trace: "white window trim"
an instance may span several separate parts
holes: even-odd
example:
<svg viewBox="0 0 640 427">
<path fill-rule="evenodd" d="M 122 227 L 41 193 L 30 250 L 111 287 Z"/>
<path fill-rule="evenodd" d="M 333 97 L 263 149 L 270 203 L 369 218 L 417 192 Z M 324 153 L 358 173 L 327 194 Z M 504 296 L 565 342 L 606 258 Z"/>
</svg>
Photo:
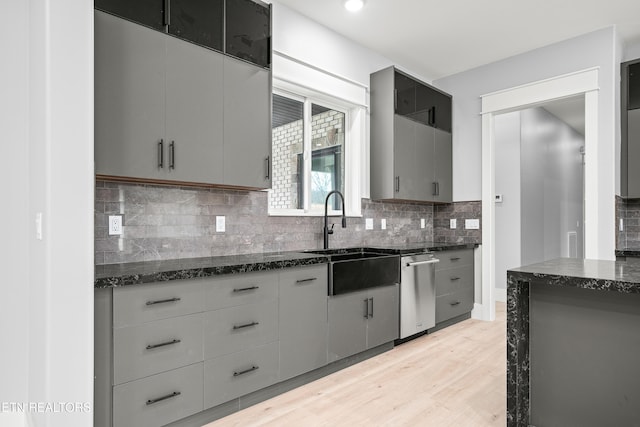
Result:
<svg viewBox="0 0 640 427">
<path fill-rule="evenodd" d="M 299 100 L 304 99 L 310 102 L 341 111 L 345 113 L 345 162 L 344 191 L 346 215 L 350 217 L 362 217 L 361 203 L 363 180 L 363 163 L 369 159 L 365 155 L 367 107 L 363 105 L 321 90 L 311 88 L 312 82 L 304 86 L 278 77 L 274 66 L 273 93 Z M 272 208 L 269 204 L 268 213 L 271 216 L 324 216 L 324 210 L 282 209 Z M 305 133 L 310 132 L 305 137 L 304 159 L 305 163 L 311 161 L 310 131 L 306 126 Z M 331 210 L 327 213 L 332 216 L 341 215 L 341 210 Z M 304 193 L 305 198 L 309 197 L 309 192 L 306 187 Z M 305 180 L 309 186 L 309 180 Z"/>
</svg>

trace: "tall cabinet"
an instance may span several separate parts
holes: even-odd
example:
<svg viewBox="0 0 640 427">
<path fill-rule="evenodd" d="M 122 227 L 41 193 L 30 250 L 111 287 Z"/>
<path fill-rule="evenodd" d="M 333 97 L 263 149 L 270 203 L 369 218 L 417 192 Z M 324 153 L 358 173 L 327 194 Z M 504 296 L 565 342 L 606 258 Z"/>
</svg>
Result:
<svg viewBox="0 0 640 427">
<path fill-rule="evenodd" d="M 250 0 L 220 0 L 207 2 L 191 0 L 125 2 L 118 0 L 96 0 L 95 27 L 95 168 L 97 177 L 109 179 L 206 184 L 259 189 L 271 187 L 271 77 L 270 6 Z"/>
<path fill-rule="evenodd" d="M 402 200 L 445 203 L 452 202 L 452 155 L 451 96 L 411 77 L 392 67 L 371 74 L 371 198 L 379 200 Z"/>
<path fill-rule="evenodd" d="M 629 198 L 640 198 L 640 156 L 640 58 L 621 64 L 621 133 L 622 137 L 621 152 L 621 196 Z"/>
</svg>

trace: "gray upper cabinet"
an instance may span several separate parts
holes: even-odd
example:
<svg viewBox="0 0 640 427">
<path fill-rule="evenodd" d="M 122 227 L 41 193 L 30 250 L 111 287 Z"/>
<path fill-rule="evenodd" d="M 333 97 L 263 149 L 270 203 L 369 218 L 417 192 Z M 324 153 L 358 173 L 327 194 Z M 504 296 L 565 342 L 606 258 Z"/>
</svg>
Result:
<svg viewBox="0 0 640 427">
<path fill-rule="evenodd" d="M 221 183 L 223 179 L 223 106 L 221 100 L 223 96 L 223 56 L 212 53 L 201 47 L 176 38 L 166 37 L 166 141 L 168 145 L 169 179 L 179 181 L 213 183 Z"/>
<path fill-rule="evenodd" d="M 271 71 L 267 70 L 120 18 L 96 10 L 95 17 L 95 150 L 96 174 L 101 177 L 152 181 L 167 181 L 262 189 L 270 187 L 271 111 Z"/>
<path fill-rule="evenodd" d="M 160 33 L 101 12 L 95 12 L 95 164 L 96 174 L 161 179 L 164 174 L 159 166 L 164 135 L 165 112 L 164 108 L 165 90 L 165 37 Z"/>
<path fill-rule="evenodd" d="M 247 187 L 264 188 L 270 188 L 271 176 L 271 74 L 269 70 L 256 67 L 250 64 L 227 56 L 224 61 L 224 184 Z"/>
<path fill-rule="evenodd" d="M 451 103 L 451 97 L 438 90 L 398 72 L 393 66 L 371 74 L 371 197 L 375 200 L 405 200 L 444 203 L 452 202 Z"/>
<path fill-rule="evenodd" d="M 621 64 L 621 162 L 621 196 L 631 198 L 640 198 L 640 170 L 637 166 L 640 162 L 640 59 L 637 59 Z"/>
</svg>

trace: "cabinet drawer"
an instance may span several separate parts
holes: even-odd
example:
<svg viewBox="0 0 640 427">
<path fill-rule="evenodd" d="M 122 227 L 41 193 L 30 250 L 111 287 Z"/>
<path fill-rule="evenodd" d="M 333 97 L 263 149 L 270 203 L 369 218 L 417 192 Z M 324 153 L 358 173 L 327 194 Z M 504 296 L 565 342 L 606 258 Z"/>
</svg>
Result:
<svg viewBox="0 0 640 427">
<path fill-rule="evenodd" d="M 172 422 L 203 410 L 203 363 L 199 363 L 117 386 L 113 390 L 113 427 L 128 427 L 132 426 L 141 427 L 155 427 Z"/>
<path fill-rule="evenodd" d="M 202 323 L 202 314 L 194 314 L 176 318 L 166 319 L 129 327 L 114 329 L 114 384 L 119 384 L 168 370 L 195 363 L 203 360 Z"/>
<path fill-rule="evenodd" d="M 436 271 L 448 269 L 466 265 L 473 265 L 474 262 L 473 249 L 463 249 L 459 250 L 454 250 L 448 251 L 436 252 L 435 255 L 441 262 L 436 263 Z"/>
<path fill-rule="evenodd" d="M 292 292 L 298 296 L 304 298 L 309 297 L 314 298 L 321 295 L 328 296 L 328 271 L 327 264 L 322 264 L 317 266 L 301 267 L 282 270 L 280 274 L 280 297 L 288 297 L 285 293 Z"/>
<path fill-rule="evenodd" d="M 436 323 L 438 323 L 469 312 L 473 309 L 473 304 L 474 290 L 472 288 L 445 295 L 436 297 Z"/>
<path fill-rule="evenodd" d="M 206 359 L 236 352 L 261 345 L 278 339 L 278 300 L 274 300 L 256 304 L 251 304 L 211 311 L 204 313 L 204 354 Z"/>
<path fill-rule="evenodd" d="M 115 328 L 163 319 L 200 312 L 203 310 L 202 280 L 194 279 L 146 284 L 114 288 L 113 295 L 113 322 Z"/>
<path fill-rule="evenodd" d="M 435 275 L 436 291 L 436 295 L 440 296 L 466 289 L 474 289 L 474 270 L 472 265 L 444 270 L 436 271 Z"/>
<path fill-rule="evenodd" d="M 216 278 L 206 285 L 205 290 L 207 310 L 215 310 L 221 308 L 230 307 L 261 302 L 268 300 L 276 299 L 278 295 L 278 272 L 259 272 L 257 273 L 244 273 L 236 275 L 226 276 Z"/>
<path fill-rule="evenodd" d="M 213 359 L 205 360 L 204 365 L 204 405 L 205 409 L 212 407 L 268 386 L 277 382 L 279 367 L 279 357 L 278 342 L 276 341 L 263 346 Z"/>
</svg>

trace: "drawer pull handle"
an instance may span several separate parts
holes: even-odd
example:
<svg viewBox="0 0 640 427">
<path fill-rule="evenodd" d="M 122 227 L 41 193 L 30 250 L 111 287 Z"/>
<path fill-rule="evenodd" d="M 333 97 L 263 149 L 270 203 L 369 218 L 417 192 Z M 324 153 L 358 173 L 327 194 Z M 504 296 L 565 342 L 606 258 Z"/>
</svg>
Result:
<svg viewBox="0 0 640 427">
<path fill-rule="evenodd" d="M 148 350 L 176 344 L 181 342 L 181 340 L 177 339 L 175 339 L 170 341 L 152 345 L 147 345 L 146 349 Z"/>
<path fill-rule="evenodd" d="M 455 281 L 460 280 L 460 277 L 451 277 L 450 279 L 451 281 Z"/>
<path fill-rule="evenodd" d="M 313 277 L 315 278 L 311 278 L 296 280 L 296 283 L 299 284 L 303 283 L 310 282 L 317 280 L 317 278 Z"/>
<path fill-rule="evenodd" d="M 460 257 L 451 257 L 450 260 L 452 261 L 456 261 L 460 260 Z"/>
<path fill-rule="evenodd" d="M 172 393 L 158 398 L 152 399 L 147 400 L 146 405 L 151 405 L 168 399 L 181 395 L 181 392 L 177 391 Z"/>
<path fill-rule="evenodd" d="M 252 287 L 240 288 L 234 288 L 233 291 L 235 293 L 250 291 L 259 289 L 259 286 L 250 286 Z"/>
<path fill-rule="evenodd" d="M 456 306 L 460 304 L 460 301 L 458 301 L 450 303 L 451 306 Z"/>
<path fill-rule="evenodd" d="M 147 306 L 159 304 L 161 304 L 173 302 L 177 302 L 181 300 L 181 298 L 175 297 L 177 298 L 164 299 L 166 300 L 147 301 L 146 304 Z"/>
<path fill-rule="evenodd" d="M 259 369 L 259 367 L 257 366 L 252 366 L 252 367 L 242 371 L 234 371 L 233 376 L 236 377 Z"/>
<path fill-rule="evenodd" d="M 255 322 L 255 321 L 250 323 L 241 325 L 235 325 L 233 326 L 233 330 L 243 329 L 246 328 L 254 326 L 259 325 L 259 322 Z"/>
</svg>

